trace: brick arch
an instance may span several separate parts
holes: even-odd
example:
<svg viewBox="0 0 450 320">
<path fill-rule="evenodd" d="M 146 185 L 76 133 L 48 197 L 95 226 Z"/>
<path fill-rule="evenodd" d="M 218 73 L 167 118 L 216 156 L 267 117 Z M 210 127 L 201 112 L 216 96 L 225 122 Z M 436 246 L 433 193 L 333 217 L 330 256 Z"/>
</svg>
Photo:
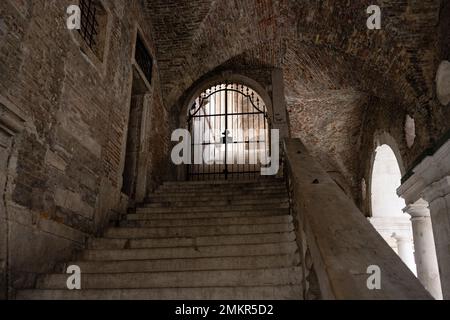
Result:
<svg viewBox="0 0 450 320">
<path fill-rule="evenodd" d="M 198 81 L 186 91 L 181 102 L 181 107 L 179 119 L 180 125 L 184 125 L 187 120 L 188 111 L 194 102 L 194 101 L 203 91 L 216 84 L 228 81 L 232 81 L 236 83 L 245 85 L 254 90 L 263 100 L 267 109 L 269 118 L 273 118 L 273 110 L 271 98 L 269 94 L 263 86 L 257 81 L 247 76 L 230 71 L 226 72 L 222 72 L 216 75 L 213 75 Z"/>
</svg>

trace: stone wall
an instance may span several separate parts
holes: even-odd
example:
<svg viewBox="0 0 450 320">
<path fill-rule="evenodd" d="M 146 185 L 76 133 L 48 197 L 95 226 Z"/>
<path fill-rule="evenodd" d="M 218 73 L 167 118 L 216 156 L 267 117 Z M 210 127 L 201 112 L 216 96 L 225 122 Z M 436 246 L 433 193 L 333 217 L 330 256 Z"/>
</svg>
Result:
<svg viewBox="0 0 450 320">
<path fill-rule="evenodd" d="M 1 167 L 8 166 L 5 197 L 2 201 L 2 232 L 7 223 L 8 258 L 7 262 L 10 273 L 9 285 L 16 288 L 33 286 L 35 273 L 48 271 L 58 262 L 70 258 L 74 250 L 82 247 L 88 237 L 101 232 L 108 221 L 110 210 L 125 211 L 129 201 L 121 192 L 127 130 L 133 74 L 133 48 L 138 25 L 153 57 L 155 57 L 151 26 L 142 15 L 139 1 L 102 1 L 108 13 L 104 56 L 97 59 L 84 48 L 79 36 L 66 28 L 66 8 L 75 2 L 67 0 L 50 1 L 44 0 L 29 1 L 5 0 L 0 2 L 0 96 L 24 114 L 27 121 L 23 132 L 14 136 L 5 164 L 3 152 Z M 165 170 L 167 147 L 168 113 L 165 108 L 160 95 L 158 64 L 155 58 L 153 77 L 143 108 L 147 109 L 140 160 L 140 167 L 150 169 L 140 173 L 148 178 L 139 186 L 143 194 L 161 180 Z"/>
</svg>

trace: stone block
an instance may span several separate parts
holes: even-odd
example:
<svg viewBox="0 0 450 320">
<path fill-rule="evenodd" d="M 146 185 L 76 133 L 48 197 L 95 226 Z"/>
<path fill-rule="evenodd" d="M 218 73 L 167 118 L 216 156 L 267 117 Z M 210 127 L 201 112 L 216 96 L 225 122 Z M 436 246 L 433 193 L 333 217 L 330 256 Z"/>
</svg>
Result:
<svg viewBox="0 0 450 320">
<path fill-rule="evenodd" d="M 93 218 L 94 213 L 94 209 L 82 200 L 82 194 L 69 191 L 69 190 L 57 188 L 55 194 L 55 204 L 63 208 L 68 209 L 88 218 Z"/>
<path fill-rule="evenodd" d="M 65 160 L 56 153 L 50 150 L 47 150 L 46 156 L 45 159 L 45 163 L 61 171 L 65 171 L 67 166 L 67 164 Z"/>
</svg>

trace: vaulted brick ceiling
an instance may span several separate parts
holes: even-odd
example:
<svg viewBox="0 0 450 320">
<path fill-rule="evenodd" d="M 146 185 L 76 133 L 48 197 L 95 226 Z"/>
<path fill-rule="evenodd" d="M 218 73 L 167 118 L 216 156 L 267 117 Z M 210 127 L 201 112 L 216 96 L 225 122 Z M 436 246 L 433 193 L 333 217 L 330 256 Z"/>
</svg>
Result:
<svg viewBox="0 0 450 320">
<path fill-rule="evenodd" d="M 173 73 L 183 69 L 186 65 L 186 59 L 191 53 L 195 35 L 198 33 L 202 23 L 208 14 L 214 7 L 214 0 L 143 0 L 145 11 L 150 20 L 154 30 L 154 36 L 156 43 L 158 55 L 158 61 L 163 80 L 167 86 Z"/>
<path fill-rule="evenodd" d="M 426 0 L 410 4 L 407 0 L 383 3 L 383 31 L 369 31 L 366 27 L 366 4 L 359 1 L 325 0 L 296 1 L 292 0 L 249 0 L 245 1 L 235 0 L 222 1 L 204 0 L 144 0 L 146 11 L 154 28 L 158 54 L 158 59 L 161 70 L 167 102 L 171 103 L 199 77 L 235 56 L 264 44 L 269 44 L 272 63 L 277 66 L 288 53 L 285 48 L 299 43 L 335 51 L 337 60 L 320 62 L 315 70 L 310 69 L 308 73 L 324 73 L 321 67 L 326 63 L 341 64 L 342 60 L 351 57 L 357 59 L 360 64 L 357 71 L 364 75 L 364 79 L 371 75 L 381 75 L 382 79 L 369 79 L 366 89 L 373 87 L 374 81 L 383 84 L 386 79 L 393 79 L 397 89 L 407 101 L 413 102 L 418 97 L 424 96 L 423 105 L 430 96 L 433 79 L 429 73 L 424 73 L 423 69 L 433 63 L 432 56 L 433 44 L 436 40 L 435 27 L 438 20 L 440 2 L 436 0 Z M 300 64 L 305 56 L 300 51 L 298 58 Z M 376 94 L 385 94 L 382 85 Z"/>
<path fill-rule="evenodd" d="M 148 15 L 154 28 L 165 102 L 171 108 L 188 88 L 202 76 L 220 66 L 238 58 L 249 63 L 283 68 L 285 77 L 286 97 L 291 118 L 291 128 L 294 135 L 299 136 L 309 145 L 329 171 L 336 170 L 347 176 L 347 182 L 353 186 L 357 184 L 355 176 L 351 177 L 349 172 L 355 172 L 358 165 L 358 158 L 353 151 L 358 143 L 368 97 L 373 96 L 390 101 L 398 108 L 403 108 L 410 113 L 426 114 L 433 96 L 436 43 L 439 39 L 436 30 L 439 19 L 440 0 L 405 1 L 383 1 L 383 30 L 371 31 L 366 28 L 367 3 L 363 1 L 333 0 L 312 0 L 306 1 L 284 0 L 229 0 L 225 1 L 147 0 L 146 5 Z"/>
</svg>

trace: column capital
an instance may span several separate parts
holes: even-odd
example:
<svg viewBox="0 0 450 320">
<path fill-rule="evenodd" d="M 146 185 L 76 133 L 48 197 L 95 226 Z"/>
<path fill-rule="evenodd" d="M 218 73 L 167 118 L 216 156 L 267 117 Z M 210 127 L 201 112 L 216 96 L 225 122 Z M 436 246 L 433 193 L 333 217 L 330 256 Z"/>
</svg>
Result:
<svg viewBox="0 0 450 320">
<path fill-rule="evenodd" d="M 428 202 L 422 199 L 420 199 L 414 203 L 407 206 L 403 209 L 404 212 L 408 214 L 413 218 L 411 219 L 417 218 L 421 218 L 430 217 L 430 213 L 429 206 Z"/>
<path fill-rule="evenodd" d="M 440 180 L 431 184 L 426 188 L 423 190 L 422 194 L 424 199 L 430 203 L 437 199 L 438 198 L 444 197 L 448 195 L 450 195 L 450 175 L 449 175 L 447 176 L 446 176 Z"/>
</svg>

